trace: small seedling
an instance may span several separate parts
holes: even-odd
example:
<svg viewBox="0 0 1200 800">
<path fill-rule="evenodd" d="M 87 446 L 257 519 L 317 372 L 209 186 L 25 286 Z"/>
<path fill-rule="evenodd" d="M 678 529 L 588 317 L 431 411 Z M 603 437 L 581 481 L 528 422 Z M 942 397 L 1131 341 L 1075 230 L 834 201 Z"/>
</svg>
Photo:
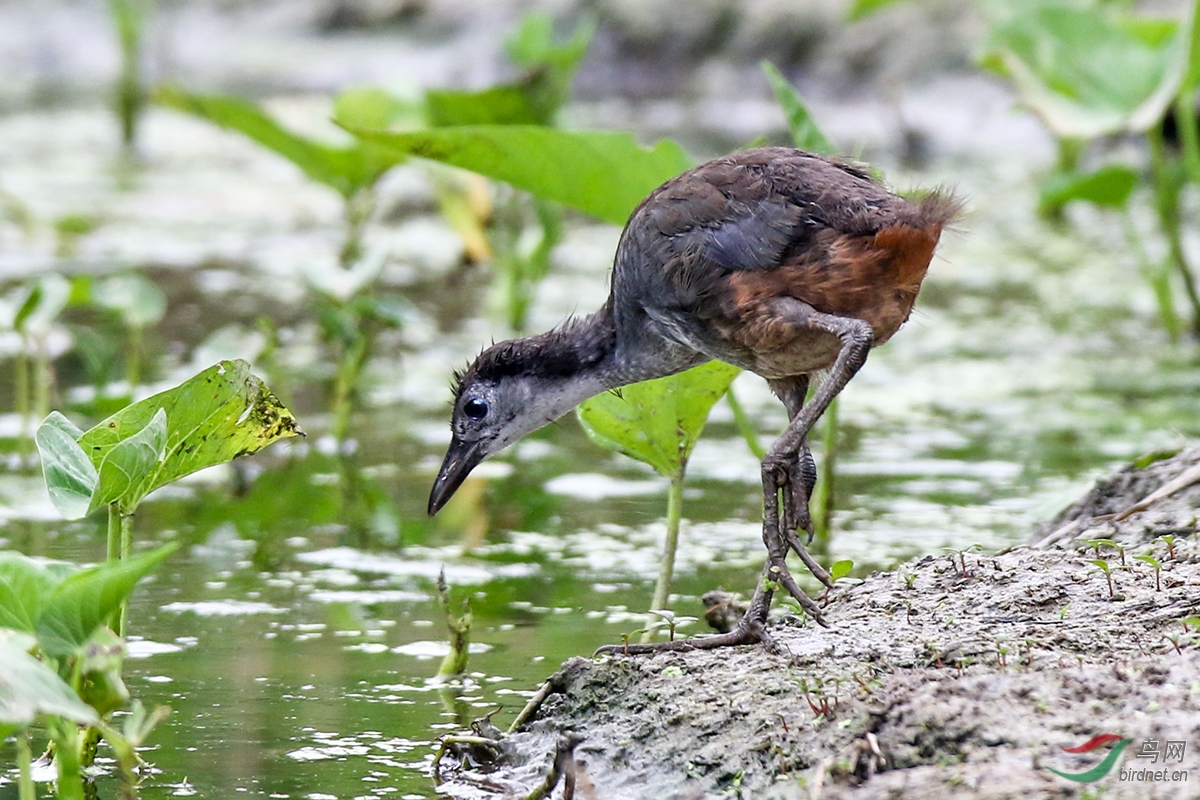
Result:
<svg viewBox="0 0 1200 800">
<path fill-rule="evenodd" d="M 1157 537 L 1165 543 L 1168 549 L 1168 558 L 1172 561 L 1176 561 L 1175 544 L 1175 536 L 1168 534 Z"/>
<path fill-rule="evenodd" d="M 1182 651 L 1179 643 L 1180 635 L 1177 631 L 1165 634 L 1165 637 L 1172 645 L 1177 653 L 1178 654 L 1182 655 Z"/>
<path fill-rule="evenodd" d="M 677 616 L 673 611 L 667 610 L 651 610 L 649 614 L 660 617 L 661 622 L 657 623 L 658 627 L 666 626 L 668 629 L 669 640 L 674 642 L 676 629 L 679 625 L 687 625 L 696 622 L 698 618 L 689 616 Z"/>
<path fill-rule="evenodd" d="M 629 655 L 628 647 L 631 641 L 634 637 L 648 633 L 649 629 L 642 628 L 626 633 L 619 634 L 622 641 L 624 655 Z"/>
<path fill-rule="evenodd" d="M 943 547 L 943 551 L 948 553 L 950 561 L 960 577 L 965 578 L 970 577 L 965 556 L 970 551 L 982 550 L 981 546 L 977 544 L 973 544 L 966 548 Z M 957 554 L 959 561 L 957 562 L 953 559 Z"/>
<path fill-rule="evenodd" d="M 914 572 L 902 572 L 906 590 L 913 590 L 917 579 L 917 574 Z"/>
<path fill-rule="evenodd" d="M 1148 554 L 1144 554 L 1135 556 L 1135 560 L 1141 561 L 1150 565 L 1154 570 L 1156 585 L 1156 591 L 1161 591 L 1160 573 L 1161 565 L 1157 559 Z"/>
<path fill-rule="evenodd" d="M 1109 599 L 1114 599 L 1115 595 L 1112 577 L 1112 569 L 1106 560 L 1097 558 L 1099 559 L 1092 559 L 1091 563 L 1097 567 L 1099 571 L 1105 575 L 1108 587 Z"/>
</svg>

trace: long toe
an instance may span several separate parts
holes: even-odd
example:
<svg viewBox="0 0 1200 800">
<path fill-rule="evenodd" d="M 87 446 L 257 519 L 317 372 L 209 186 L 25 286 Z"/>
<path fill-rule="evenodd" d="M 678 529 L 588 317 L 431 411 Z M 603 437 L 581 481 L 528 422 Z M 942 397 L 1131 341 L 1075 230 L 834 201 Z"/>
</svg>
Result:
<svg viewBox="0 0 1200 800">
<path fill-rule="evenodd" d="M 813 575 L 828 588 L 832 589 L 834 585 L 831 576 L 822 566 L 808 551 L 797 535 L 785 531 L 788 546 L 797 555 Z"/>
<path fill-rule="evenodd" d="M 823 626 L 828 627 L 818 604 L 801 589 L 792 576 L 785 562 L 786 552 L 785 550 L 782 558 L 776 558 L 775 553 L 771 554 L 771 559 L 768 571 L 770 579 L 782 586 L 800 605 L 809 616 Z"/>
</svg>

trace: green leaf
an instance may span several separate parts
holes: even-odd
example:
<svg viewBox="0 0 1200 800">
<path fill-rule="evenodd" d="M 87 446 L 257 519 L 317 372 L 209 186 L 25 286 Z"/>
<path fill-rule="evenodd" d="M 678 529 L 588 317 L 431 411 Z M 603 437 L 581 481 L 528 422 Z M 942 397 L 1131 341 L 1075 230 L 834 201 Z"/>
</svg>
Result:
<svg viewBox="0 0 1200 800">
<path fill-rule="evenodd" d="M 347 198 L 373 183 L 398 160 L 393 157 L 380 162 L 360 146 L 339 147 L 322 143 L 291 132 L 252 103 L 239 98 L 226 96 L 190 94 L 177 87 L 165 86 L 155 91 L 154 100 L 160 104 L 202 118 L 219 126 L 242 134 L 295 164 L 310 178 L 333 188 Z"/>
<path fill-rule="evenodd" d="M 91 500 L 98 482 L 98 473 L 95 465 L 76 441 L 83 433 L 60 413 L 54 410 L 43 422 L 35 434 L 35 439 L 41 458 L 45 482 L 52 502 L 60 514 L 67 519 L 80 519 L 89 512 Z"/>
<path fill-rule="evenodd" d="M 552 115 L 535 103 L 530 85 L 526 82 L 492 87 L 476 92 L 449 90 L 428 90 L 425 96 L 427 118 L 430 126 L 437 127 L 476 125 L 510 125 L 514 124 L 537 125 L 548 124 Z M 384 127 L 380 126 L 358 126 L 343 117 L 337 116 L 338 121 L 353 127 Z"/>
<path fill-rule="evenodd" d="M 47 332 L 67 305 L 71 294 L 71 282 L 60 275 L 52 273 L 43 276 L 34 283 L 15 314 L 13 326 L 16 331 L 23 334 L 41 335 Z"/>
<path fill-rule="evenodd" d="M 147 554 L 122 561 L 109 562 L 77 572 L 63 580 L 49 595 L 36 625 L 36 635 L 43 650 L 52 657 L 66 656 L 84 647 L 93 634 L 132 592 L 138 581 L 153 570 L 176 549 L 176 544 L 169 544 Z"/>
<path fill-rule="evenodd" d="M 832 564 L 829 571 L 831 579 L 834 582 L 849 574 L 854 565 L 854 561 L 846 559 L 837 561 Z"/>
<path fill-rule="evenodd" d="M 161 320 L 165 314 L 167 306 L 165 293 L 149 280 L 139 274 L 129 274 L 108 277 L 98 281 L 92 286 L 92 295 L 95 303 L 101 307 L 117 312 L 127 326 L 140 329 L 155 324 Z"/>
<path fill-rule="evenodd" d="M 1054 175 L 1041 186 L 1038 209 L 1043 213 L 1054 212 L 1073 200 L 1089 202 L 1102 207 L 1118 209 L 1124 208 L 1137 183 L 1138 175 L 1137 170 L 1121 165 L 1108 165 L 1092 172 L 1061 172 Z"/>
<path fill-rule="evenodd" d="M 836 153 L 835 149 L 819 128 L 802 97 L 770 61 L 764 60 L 760 64 L 785 114 L 790 132 L 796 147 L 807 151 L 828 155 Z"/>
<path fill-rule="evenodd" d="M 99 492 L 106 497 L 113 497 L 104 480 L 122 481 L 121 471 L 131 476 L 118 497 L 123 513 L 131 513 L 138 502 L 153 490 L 203 468 L 224 463 L 236 457 L 254 453 L 276 440 L 300 434 L 294 415 L 283 407 L 262 381 L 250 372 L 250 365 L 243 360 L 221 362 L 176 387 L 126 407 L 84 434 L 77 443 L 101 471 Z M 143 473 L 139 467 L 157 447 L 157 430 L 142 434 L 160 413 L 164 414 L 166 430 L 164 453 L 153 470 Z M 114 449 L 141 433 L 144 438 L 117 451 L 109 470 L 104 467 Z"/>
<path fill-rule="evenodd" d="M 875 14 L 886 8 L 907 0 L 853 0 L 852 4 L 847 16 L 848 21 L 855 22 Z"/>
<path fill-rule="evenodd" d="M 591 131 L 571 132 L 526 125 L 478 125 L 422 131 L 393 132 L 346 127 L 359 138 L 390 148 L 396 155 L 412 155 L 467 169 L 507 183 L 543 198 L 554 200 L 615 224 L 623 224 L 645 195 L 668 179 L 693 166 L 690 159 L 678 144 L 666 139 L 651 148 L 641 147 L 629 133 Z"/>
<path fill-rule="evenodd" d="M 31 634 L 35 632 L 37 622 L 51 593 L 64 579 L 77 570 L 76 566 L 62 562 L 44 562 L 16 552 L 0 552 L 0 627 Z"/>
<path fill-rule="evenodd" d="M 140 501 L 150 490 L 142 491 L 149 483 L 151 477 L 159 468 L 165 458 L 168 423 L 166 412 L 159 408 L 149 423 L 140 431 L 120 441 L 108 450 L 98 468 L 97 490 L 93 494 L 87 513 L 113 502 L 117 503 L 122 513 L 131 513 Z"/>
<path fill-rule="evenodd" d="M 39 715 L 57 716 L 80 724 L 92 724 L 100 721 L 96 712 L 79 698 L 67 683 L 47 665 L 32 656 L 11 638 L 0 636 L 0 661 L 5 667 L 0 673 L 0 740 L 24 729 Z"/>
<path fill-rule="evenodd" d="M 335 98 L 333 104 L 333 116 L 347 124 L 371 128 L 387 128 L 399 118 L 414 122 L 419 119 L 419 110 L 414 104 L 405 102 L 385 90 L 375 87 L 354 87 L 340 92 Z"/>
<path fill-rule="evenodd" d="M 994 28 L 982 64 L 1013 79 L 1025 102 L 1057 136 L 1064 138 L 1089 138 L 1126 131 L 1141 132 L 1158 123 L 1173 100 L 1191 64 L 1197 34 L 1195 2 L 1183 26 L 1168 20 L 1140 18 L 1112 8 L 1074 6 L 1056 3 L 1022 3 L 1009 18 Z"/>
<path fill-rule="evenodd" d="M 723 362 L 713 361 L 682 373 L 629 386 L 591 398 L 578 408 L 577 415 L 589 437 L 598 444 L 648 464 L 667 478 L 681 473 L 713 406 L 726 391 L 740 370 Z"/>
</svg>

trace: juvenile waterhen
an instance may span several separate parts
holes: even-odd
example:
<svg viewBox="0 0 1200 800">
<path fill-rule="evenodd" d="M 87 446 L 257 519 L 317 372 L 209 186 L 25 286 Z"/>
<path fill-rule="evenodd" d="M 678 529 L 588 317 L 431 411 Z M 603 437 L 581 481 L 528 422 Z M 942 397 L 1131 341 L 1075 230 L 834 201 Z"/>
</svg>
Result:
<svg viewBox="0 0 1200 800">
<path fill-rule="evenodd" d="M 946 192 L 934 192 L 915 202 L 894 195 L 858 167 L 795 149 L 765 146 L 715 159 L 668 181 L 650 194 L 631 215 L 617 247 L 609 299 L 597 312 L 536 336 L 501 342 L 485 350 L 457 380 L 452 418 L 452 441 L 428 501 L 431 516 L 442 507 L 478 463 L 527 434 L 555 420 L 592 395 L 633 383 L 676 373 L 715 358 L 762 375 L 785 406 L 791 422 L 762 461 L 763 537 L 769 557 L 746 616 L 730 633 L 659 645 L 629 645 L 628 652 L 741 644 L 760 640 L 775 587 L 783 586 L 815 620 L 824 623 L 820 608 L 798 587 L 785 562 L 790 549 L 820 581 L 831 586 L 830 577 L 808 553 L 797 531 L 812 532 L 807 503 L 817 477 L 805 437 L 829 404 L 864 363 L 870 349 L 888 340 L 909 316 L 944 226 L 957 214 L 961 204 Z M 810 375 L 829 370 L 811 399 L 805 404 Z"/>
</svg>

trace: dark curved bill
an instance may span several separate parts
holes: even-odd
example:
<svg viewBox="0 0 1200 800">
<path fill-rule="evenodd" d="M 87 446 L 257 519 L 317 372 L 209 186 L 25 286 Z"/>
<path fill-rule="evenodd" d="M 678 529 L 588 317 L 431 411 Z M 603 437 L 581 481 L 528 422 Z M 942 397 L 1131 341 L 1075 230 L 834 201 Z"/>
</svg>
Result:
<svg viewBox="0 0 1200 800">
<path fill-rule="evenodd" d="M 431 517 L 446 504 L 470 473 L 483 459 L 481 441 L 465 442 L 455 438 L 451 443 L 441 468 L 433 486 L 429 500 L 428 513 Z"/>
</svg>

